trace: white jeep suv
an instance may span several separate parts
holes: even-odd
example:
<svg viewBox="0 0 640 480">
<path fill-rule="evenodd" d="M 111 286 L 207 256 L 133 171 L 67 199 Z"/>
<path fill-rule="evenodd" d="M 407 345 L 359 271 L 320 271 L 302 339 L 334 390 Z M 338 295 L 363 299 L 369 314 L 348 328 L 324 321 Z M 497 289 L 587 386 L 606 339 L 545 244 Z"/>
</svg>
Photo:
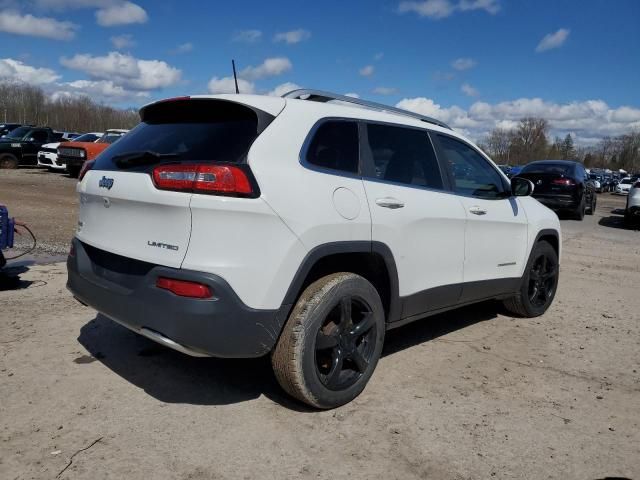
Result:
<svg viewBox="0 0 640 480">
<path fill-rule="evenodd" d="M 488 299 L 501 299 L 517 315 L 531 317 L 543 314 L 551 304 L 557 288 L 561 242 L 558 216 L 530 196 L 533 186 L 526 178 L 509 180 L 478 147 L 437 120 L 391 107 L 319 91 L 297 90 L 281 98 L 249 95 L 191 96 L 155 102 L 140 109 L 141 123 L 91 162 L 87 162 L 79 181 L 80 217 L 68 261 L 68 288 L 78 300 L 126 327 L 167 346 L 193 356 L 254 357 L 270 354 L 276 377 L 287 393 L 317 408 L 331 408 L 353 400 L 369 381 L 382 351 L 385 331 L 439 312 Z"/>
</svg>

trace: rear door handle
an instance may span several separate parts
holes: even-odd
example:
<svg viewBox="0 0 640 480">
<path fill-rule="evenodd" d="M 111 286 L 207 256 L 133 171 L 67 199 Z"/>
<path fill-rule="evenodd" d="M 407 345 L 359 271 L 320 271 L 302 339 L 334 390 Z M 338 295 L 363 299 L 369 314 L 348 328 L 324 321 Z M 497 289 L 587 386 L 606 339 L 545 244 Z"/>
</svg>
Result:
<svg viewBox="0 0 640 480">
<path fill-rule="evenodd" d="M 392 209 L 396 209 L 403 208 L 405 204 L 401 201 L 397 199 L 390 197 L 386 197 L 384 198 L 380 198 L 376 199 L 376 204 L 381 207 Z"/>
<path fill-rule="evenodd" d="M 487 212 L 487 210 L 479 206 L 473 206 L 469 208 L 469 212 L 475 215 L 485 215 Z"/>
</svg>

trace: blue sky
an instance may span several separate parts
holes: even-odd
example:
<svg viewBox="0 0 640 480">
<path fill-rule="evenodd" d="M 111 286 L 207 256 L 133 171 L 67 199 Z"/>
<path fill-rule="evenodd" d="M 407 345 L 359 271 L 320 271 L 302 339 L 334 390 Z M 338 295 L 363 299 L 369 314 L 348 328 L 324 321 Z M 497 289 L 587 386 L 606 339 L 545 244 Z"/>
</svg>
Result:
<svg viewBox="0 0 640 480">
<path fill-rule="evenodd" d="M 524 114 L 548 117 L 556 134 L 572 133 L 580 143 L 590 143 L 607 134 L 615 135 L 640 128 L 640 0 L 555 0 L 455 0 L 300 2 L 155 0 L 0 0 L 0 79 L 38 84 L 53 96 L 86 94 L 116 106 L 138 106 L 158 97 L 224 91 L 230 88 L 230 58 L 236 58 L 243 91 L 274 94 L 298 86 L 350 93 L 434 115 L 478 139 L 495 126 L 509 128 Z"/>
</svg>

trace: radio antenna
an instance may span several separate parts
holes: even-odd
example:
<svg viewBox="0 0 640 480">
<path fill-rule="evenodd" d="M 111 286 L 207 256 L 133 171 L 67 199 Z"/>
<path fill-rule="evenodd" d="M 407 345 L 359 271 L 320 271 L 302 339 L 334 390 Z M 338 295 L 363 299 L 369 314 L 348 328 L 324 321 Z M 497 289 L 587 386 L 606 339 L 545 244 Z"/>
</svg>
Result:
<svg viewBox="0 0 640 480">
<path fill-rule="evenodd" d="M 237 76 L 236 71 L 235 62 L 232 58 L 232 66 L 234 79 L 235 85 L 236 94 L 237 94 L 241 93 L 239 92 Z"/>
</svg>

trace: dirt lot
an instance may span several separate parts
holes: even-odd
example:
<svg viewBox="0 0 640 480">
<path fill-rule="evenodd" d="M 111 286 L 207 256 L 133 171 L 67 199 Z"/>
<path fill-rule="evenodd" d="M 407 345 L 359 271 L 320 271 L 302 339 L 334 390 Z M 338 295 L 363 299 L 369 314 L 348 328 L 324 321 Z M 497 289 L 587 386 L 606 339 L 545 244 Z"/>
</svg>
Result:
<svg viewBox="0 0 640 480">
<path fill-rule="evenodd" d="M 344 479 L 349 478 L 421 479 L 548 478 L 594 479 L 608 477 L 640 478 L 640 232 L 623 228 L 620 213 L 625 200 L 603 193 L 596 214 L 582 222 L 563 220 L 564 252 L 559 290 L 554 304 L 544 317 L 533 320 L 513 319 L 492 302 L 444 314 L 390 333 L 378 368 L 365 392 L 354 403 L 330 412 L 313 412 L 288 399 L 277 386 L 266 359 L 239 361 L 191 358 L 153 344 L 76 303 L 65 289 L 65 267 L 62 263 L 32 264 L 28 260 L 20 290 L 0 292 L 0 478 L 265 479 L 300 478 Z M 10 212 L 32 225 L 41 242 L 36 258 L 65 252 L 74 227 L 76 205 L 73 179 L 34 170 L 0 171 L 0 203 L 9 204 Z"/>
</svg>

